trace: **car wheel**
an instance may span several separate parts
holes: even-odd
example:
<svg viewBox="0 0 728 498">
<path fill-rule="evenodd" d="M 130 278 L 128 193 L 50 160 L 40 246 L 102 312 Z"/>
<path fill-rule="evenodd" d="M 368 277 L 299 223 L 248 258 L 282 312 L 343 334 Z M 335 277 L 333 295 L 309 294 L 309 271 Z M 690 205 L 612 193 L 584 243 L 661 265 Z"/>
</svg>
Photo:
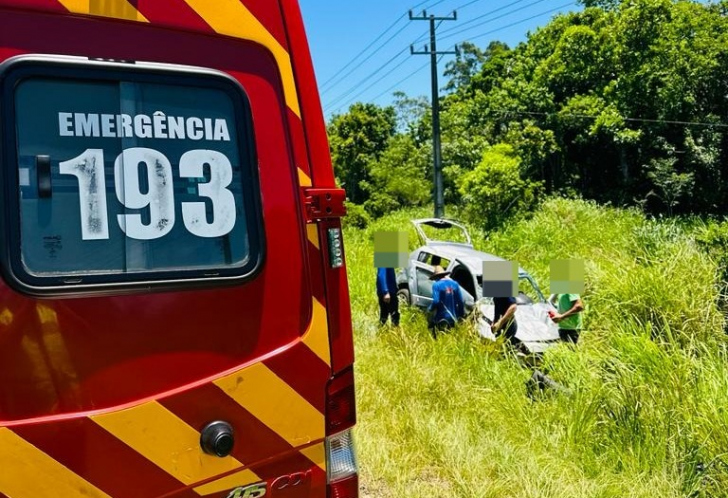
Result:
<svg viewBox="0 0 728 498">
<path fill-rule="evenodd" d="M 410 305 L 411 303 L 410 293 L 408 289 L 406 288 L 400 288 L 397 292 L 397 298 L 399 302 L 400 305 Z"/>
</svg>

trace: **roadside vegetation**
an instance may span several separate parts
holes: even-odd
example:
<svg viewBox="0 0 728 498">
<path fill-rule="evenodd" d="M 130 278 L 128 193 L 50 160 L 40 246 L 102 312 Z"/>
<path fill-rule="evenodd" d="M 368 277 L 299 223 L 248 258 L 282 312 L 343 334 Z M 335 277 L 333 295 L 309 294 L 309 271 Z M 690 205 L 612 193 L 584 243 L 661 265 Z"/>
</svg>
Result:
<svg viewBox="0 0 728 498">
<path fill-rule="evenodd" d="M 463 41 L 460 55 L 447 63 L 441 108 L 442 152 L 446 202 L 464 207 L 463 216 L 492 230 L 516 215 L 532 210 L 544 196 L 572 195 L 620 206 L 636 206 L 651 214 L 722 214 L 728 204 L 728 141 L 726 137 L 728 106 L 728 0 L 581 0 L 582 11 L 558 16 L 529 35 L 526 41 L 513 48 L 495 40 L 483 47 Z M 428 206 L 431 196 L 431 114 L 427 98 L 398 94 L 390 107 L 356 102 L 343 114 L 331 116 L 328 127 L 335 172 L 358 213 L 359 225 L 401 206 Z"/>
<path fill-rule="evenodd" d="M 586 260 L 586 330 L 577 350 L 562 345 L 549 351 L 541 368 L 573 392 L 569 395 L 546 391 L 529 397 L 526 383 L 532 373 L 503 347 L 481 340 L 467 323 L 435 342 L 428 333 L 422 312 L 404 308 L 401 328 L 378 328 L 371 238 L 376 230 L 407 230 L 409 219 L 430 214 L 423 210 L 401 210 L 374 221 L 365 229 L 348 226 L 345 233 L 357 353 L 358 443 L 364 497 L 417 497 L 442 496 L 475 497 L 728 497 L 728 371 L 724 315 L 721 310 L 723 236 L 728 235 L 728 223 L 648 219 L 637 210 L 602 207 L 590 201 L 551 198 L 530 217 L 488 234 L 476 232 L 475 246 L 521 263 L 548 289 L 549 260 L 563 256 Z"/>
<path fill-rule="evenodd" d="M 486 48 L 463 42 L 460 54 L 447 64 L 441 119 L 443 168 L 448 217 L 470 222 L 476 248 L 520 263 L 547 292 L 550 260 L 575 257 L 586 261 L 585 332 L 577 350 L 563 345 L 548 351 L 540 368 L 571 393 L 544 392 L 529 396 L 526 384 L 532 372 L 500 345 L 482 341 L 467 322 L 435 342 L 429 335 L 422 312 L 404 309 L 401 329 L 378 328 L 371 238 L 376 230 L 409 230 L 409 219 L 431 215 L 431 114 L 427 98 L 397 93 L 392 107 L 359 102 L 329 120 L 328 129 L 335 172 L 349 199 L 345 236 L 357 353 L 358 439 L 364 497 L 623 498 L 728 497 L 728 360 L 726 316 L 728 309 L 728 124 L 728 0 L 581 0 L 581 11 L 557 16 L 514 48 L 494 40 Z"/>
</svg>

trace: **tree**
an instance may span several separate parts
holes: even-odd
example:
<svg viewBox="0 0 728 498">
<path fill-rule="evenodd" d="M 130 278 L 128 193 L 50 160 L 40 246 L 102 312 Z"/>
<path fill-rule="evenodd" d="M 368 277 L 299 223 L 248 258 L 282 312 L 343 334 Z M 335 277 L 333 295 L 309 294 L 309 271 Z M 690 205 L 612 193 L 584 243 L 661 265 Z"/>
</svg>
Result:
<svg viewBox="0 0 728 498">
<path fill-rule="evenodd" d="M 409 97 L 404 92 L 398 91 L 393 93 L 394 99 L 394 107 L 396 112 L 397 130 L 400 133 L 406 133 L 418 139 L 422 138 L 421 137 L 422 124 L 424 116 L 431 112 L 431 105 L 429 100 L 424 96 L 414 97 Z"/>
<path fill-rule="evenodd" d="M 391 139 L 387 149 L 382 154 L 378 161 L 373 162 L 370 167 L 371 179 L 366 188 L 369 193 L 369 198 L 364 205 L 365 209 L 374 216 L 380 216 L 393 210 L 406 206 L 422 206 L 431 199 L 431 184 L 425 176 L 429 163 L 428 149 L 418 148 L 411 136 L 401 134 Z"/>
<path fill-rule="evenodd" d="M 332 159 L 336 176 L 342 187 L 346 190 L 348 199 L 357 204 L 363 204 L 368 198 L 366 186 L 370 179 L 370 165 L 383 154 L 396 130 L 396 118 L 394 109 L 390 107 L 380 107 L 373 104 L 356 103 L 351 106 L 346 114 L 334 115 L 328 127 L 328 132 Z"/>
<path fill-rule="evenodd" d="M 646 168 L 648 171 L 647 175 L 655 185 L 657 192 L 653 190 L 648 193 L 648 197 L 654 196 L 658 198 L 663 202 L 667 209 L 667 214 L 672 216 L 674 208 L 680 203 L 680 198 L 687 194 L 694 184 L 693 173 L 677 173 L 676 168 L 677 158 L 673 157 L 659 158 L 652 159 Z"/>
<path fill-rule="evenodd" d="M 451 92 L 461 88 L 465 88 L 470 82 L 472 77 L 479 72 L 480 67 L 487 57 L 485 53 L 472 43 L 467 41 L 460 44 L 457 49 L 455 59 L 447 62 L 443 75 L 450 78 L 444 88 L 445 91 Z"/>
</svg>

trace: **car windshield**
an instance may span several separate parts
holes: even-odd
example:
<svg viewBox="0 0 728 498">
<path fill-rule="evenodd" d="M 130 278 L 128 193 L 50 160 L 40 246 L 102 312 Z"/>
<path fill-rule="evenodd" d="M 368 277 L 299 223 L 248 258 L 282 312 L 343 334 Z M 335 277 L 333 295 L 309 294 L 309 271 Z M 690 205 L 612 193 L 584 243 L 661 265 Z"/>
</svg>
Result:
<svg viewBox="0 0 728 498">
<path fill-rule="evenodd" d="M 517 301 L 519 305 L 526 304 L 530 304 L 542 302 L 546 301 L 540 290 L 531 277 L 526 275 L 519 276 Z M 482 275 L 478 275 L 477 280 L 482 293 L 482 283 L 483 285 Z M 483 300 L 487 303 L 492 303 L 492 297 L 484 297 Z"/>
<path fill-rule="evenodd" d="M 543 299 L 543 297 L 538 289 L 534 285 L 534 283 L 531 278 L 525 276 L 521 276 L 519 280 L 518 290 L 519 298 L 526 298 L 522 300 L 530 303 L 541 302 Z M 520 301 L 519 304 L 523 304 Z"/>
</svg>

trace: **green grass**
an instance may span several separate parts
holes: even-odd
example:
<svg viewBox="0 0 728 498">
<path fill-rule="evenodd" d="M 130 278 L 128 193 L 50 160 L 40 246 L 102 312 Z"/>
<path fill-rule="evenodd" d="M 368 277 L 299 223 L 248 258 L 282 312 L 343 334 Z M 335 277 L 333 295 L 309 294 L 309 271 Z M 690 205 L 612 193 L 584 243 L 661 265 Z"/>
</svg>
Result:
<svg viewBox="0 0 728 498">
<path fill-rule="evenodd" d="M 556 199 L 548 201 L 532 218 L 491 234 L 475 233 L 476 247 L 516 261 L 533 273 L 546 291 L 550 259 L 574 257 L 586 260 L 586 329 L 582 344 L 575 350 L 564 345 L 549 351 L 542 368 L 571 390 L 571 395 L 548 393 L 531 400 L 524 385 L 532 373 L 500 346 L 482 342 L 467 323 L 435 342 L 430 338 L 421 312 L 404 309 L 401 329 L 378 328 L 371 238 L 376 230 L 408 229 L 408 219 L 430 215 L 427 211 L 397 211 L 364 229 L 344 229 L 355 334 L 358 411 L 357 441 L 364 497 L 649 497 L 728 496 L 728 408 L 728 377 L 724 317 L 718 308 L 719 266 L 695 239 L 706 232 L 705 224 L 645 220 L 639 213 L 596 206 L 592 203 Z M 416 247 L 412 230 L 409 245 Z"/>
</svg>

